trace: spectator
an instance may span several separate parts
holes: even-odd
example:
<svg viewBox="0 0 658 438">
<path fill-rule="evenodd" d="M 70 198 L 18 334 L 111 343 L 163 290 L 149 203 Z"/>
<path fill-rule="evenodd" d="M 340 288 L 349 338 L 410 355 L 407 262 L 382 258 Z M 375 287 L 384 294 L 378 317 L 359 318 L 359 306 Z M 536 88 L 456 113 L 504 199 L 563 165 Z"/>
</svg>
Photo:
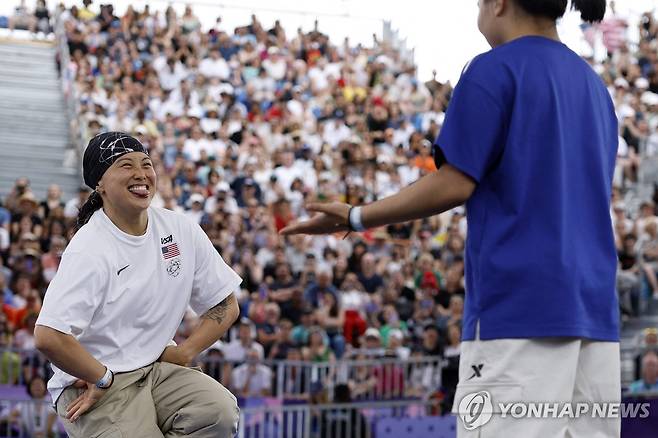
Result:
<svg viewBox="0 0 658 438">
<path fill-rule="evenodd" d="M 266 397 L 271 395 L 272 372 L 268 367 L 259 363 L 262 359 L 261 350 L 254 348 L 250 348 L 246 354 L 246 362 L 233 370 L 231 379 L 233 391 L 240 397 Z"/>
<path fill-rule="evenodd" d="M 33 438 L 48 438 L 54 436 L 56 431 L 55 424 L 57 420 L 57 414 L 52 407 L 51 402 L 47 396 L 46 383 L 42 377 L 37 376 L 31 379 L 27 386 L 27 391 L 30 397 L 30 403 L 19 403 L 16 408 L 10 412 L 9 416 L 10 422 L 16 423 L 21 431 L 21 436 L 23 433 Z"/>
<path fill-rule="evenodd" d="M 280 325 L 280 311 L 279 306 L 275 303 L 266 303 L 264 310 L 264 321 L 257 323 L 257 341 L 263 346 L 265 355 L 268 357 L 273 346 L 279 338 L 279 336 L 276 332 L 276 328 Z"/>
<path fill-rule="evenodd" d="M 377 380 L 373 373 L 373 361 L 367 356 L 363 354 L 359 354 L 354 357 L 353 367 L 354 367 L 348 381 L 352 396 L 356 400 L 361 400 L 372 399 L 374 395 L 374 391 L 377 384 Z"/>
<path fill-rule="evenodd" d="M 238 337 L 222 347 L 222 352 L 226 361 L 240 363 L 246 361 L 247 352 L 252 349 L 257 351 L 260 358 L 264 357 L 264 351 L 262 346 L 254 340 L 255 336 L 253 324 L 248 319 L 244 318 L 240 320 L 238 327 Z"/>
<path fill-rule="evenodd" d="M 361 348 L 363 353 L 369 358 L 380 357 L 384 356 L 385 351 L 384 350 L 381 343 L 381 336 L 379 330 L 373 327 L 369 327 L 365 332 L 363 337 L 362 344 Z"/>
<path fill-rule="evenodd" d="M 642 261 L 641 265 L 648 281 L 655 298 L 658 298 L 658 280 L 655 273 L 658 271 L 658 222 L 652 221 L 647 223 L 644 230 L 645 234 L 640 243 L 638 243 Z"/>
<path fill-rule="evenodd" d="M 310 398 L 310 369 L 307 365 L 302 365 L 303 357 L 300 349 L 294 347 L 287 350 L 285 359 L 288 361 L 285 366 L 283 389 L 283 396 L 284 400 L 293 402 L 298 401 L 307 402 Z"/>
<path fill-rule="evenodd" d="M 29 30 L 31 34 L 36 31 L 37 19 L 27 8 L 25 0 L 21 0 L 19 5 L 14 8 L 14 13 L 9 19 L 9 30 L 13 32 L 16 29 L 25 30 Z"/>
<path fill-rule="evenodd" d="M 194 216 L 220 253 L 227 255 L 244 280 L 240 304 L 252 328 L 239 326 L 237 339 L 207 351 L 207 357 L 243 361 L 250 348 L 266 350 L 268 359 L 301 358 L 301 346 L 308 354 L 309 334 L 315 323 L 326 332 L 320 353 L 353 358 L 364 352 L 383 358 L 386 347 L 399 356 L 441 354 L 455 366 L 464 295 L 464 241 L 467 232 L 463 211 L 453 210 L 438 218 L 393 225 L 364 235 L 280 238 L 276 232 L 295 218 L 308 216 L 307 202 L 341 199 L 356 205 L 389 195 L 433 169 L 434 163 L 426 145 L 438 136 L 453 88 L 434 79 L 423 85 L 403 55 L 382 43 L 372 47 L 340 45 L 315 30 L 286 37 L 280 23 L 265 31 L 257 20 L 228 32 L 220 21 L 206 33 L 191 7 L 184 14 L 132 8 L 120 17 L 110 5 L 103 5 L 97 15 L 90 0 L 83 0 L 83 6 L 63 10 L 62 16 L 71 54 L 70 70 L 79 123 L 87 133 L 116 128 L 135 133 L 147 146 L 160 176 L 155 204 Z M 652 287 L 651 223 L 658 220 L 653 202 L 645 201 L 637 213 L 627 201 L 642 183 L 645 153 L 651 150 L 656 129 L 651 93 L 658 93 L 658 76 L 652 72 L 656 32 L 642 28 L 639 46 L 616 50 L 603 62 L 590 61 L 608 86 L 619 115 L 621 139 L 612 204 L 619 256 L 618 287 L 626 318 L 642 311 L 638 299 L 644 283 Z M 28 312 L 37 311 L 45 288 L 60 264 L 58 255 L 72 236 L 79 206 L 86 201 L 90 190 L 83 187 L 73 199 L 64 199 L 54 185 L 43 200 L 33 195 L 28 178 L 18 178 L 0 209 L 0 275 L 10 345 Z M 353 395 L 357 399 L 376 387 L 372 366 L 362 372 Z M 311 394 L 309 367 L 299 367 L 300 384 L 287 381 L 289 392 Z M 186 313 L 174 339 L 184 341 L 197 319 Z M 206 371 L 229 384 L 228 366 Z M 449 397 L 449 375 L 441 384 Z"/>
<path fill-rule="evenodd" d="M 639 299 L 642 279 L 640 266 L 639 266 L 636 248 L 636 238 L 634 234 L 626 234 L 623 238 L 622 247 L 618 253 L 619 263 L 617 274 L 617 286 L 620 298 L 620 304 L 622 312 L 627 315 L 636 315 L 639 311 Z"/>
<path fill-rule="evenodd" d="M 80 207 L 85 203 L 89 196 L 91 191 L 88 187 L 84 186 L 80 186 L 78 190 L 78 196 L 66 202 L 64 210 L 64 216 L 68 219 L 73 219 L 77 217 Z"/>
<path fill-rule="evenodd" d="M 308 341 L 308 346 L 302 348 L 302 355 L 304 359 L 313 362 L 318 362 L 322 363 L 333 362 L 335 361 L 335 356 L 334 354 L 327 344 L 327 334 L 319 327 L 315 326 L 309 330 Z"/>
<path fill-rule="evenodd" d="M 62 192 L 60 187 L 55 184 L 51 184 L 48 188 L 47 195 L 45 200 L 39 204 L 39 216 L 46 219 L 50 216 L 50 212 L 59 208 L 63 208 L 66 206 L 62 200 Z"/>
<path fill-rule="evenodd" d="M 429 325 L 424 328 L 423 332 L 422 341 L 422 347 L 425 355 L 430 356 L 441 356 L 443 351 L 443 347 L 441 344 L 441 335 L 439 330 L 436 325 Z"/>
<path fill-rule="evenodd" d="M 343 336 L 343 329 L 345 322 L 344 313 L 340 307 L 340 303 L 337 295 L 334 290 L 327 289 L 322 292 L 319 300 L 320 306 L 315 312 L 315 319 L 320 326 L 325 330 L 329 340 L 331 348 L 339 360 L 342 357 L 345 350 L 345 340 Z M 318 277 L 318 284 L 327 281 L 321 277 L 329 275 L 325 273 Z M 333 284 L 329 286 L 333 289 Z"/>
<path fill-rule="evenodd" d="M 398 329 L 393 329 L 389 331 L 388 338 L 388 344 L 387 349 L 395 354 L 397 358 L 404 361 L 408 359 L 411 353 L 411 349 L 403 345 L 404 339 L 404 335 L 402 331 Z"/>
<path fill-rule="evenodd" d="M 358 277 L 365 291 L 371 294 L 379 292 L 383 285 L 383 278 L 375 271 L 375 260 L 373 254 L 365 253 L 361 259 L 361 271 Z"/>
<path fill-rule="evenodd" d="M 5 384 L 14 385 L 18 384 L 21 378 L 21 361 L 20 357 L 11 347 L 11 329 L 4 315 L 0 315 L 0 384 Z"/>
<path fill-rule="evenodd" d="M 281 319 L 277 325 L 276 332 L 276 339 L 269 352 L 268 359 L 273 359 L 282 360 L 288 358 L 288 351 L 292 349 L 296 349 L 296 345 L 292 340 L 292 332 L 293 326 L 291 321 L 286 319 Z"/>
<path fill-rule="evenodd" d="M 634 362 L 635 374 L 635 378 L 639 379 L 641 375 L 641 364 L 643 355 L 648 352 L 652 351 L 658 355 L 658 329 L 653 327 L 644 329 L 641 335 L 641 339 L 638 346 L 639 352 L 635 357 Z"/>
<path fill-rule="evenodd" d="M 658 356 L 655 352 L 651 351 L 644 354 L 642 361 L 642 378 L 630 384 L 628 391 L 629 394 L 639 394 L 654 393 L 658 392 Z"/>
<path fill-rule="evenodd" d="M 13 305 L 13 298 L 14 294 L 12 290 L 8 286 L 5 273 L 0 270 L 0 293 L 2 296 L 4 305 L 11 306 Z"/>
</svg>

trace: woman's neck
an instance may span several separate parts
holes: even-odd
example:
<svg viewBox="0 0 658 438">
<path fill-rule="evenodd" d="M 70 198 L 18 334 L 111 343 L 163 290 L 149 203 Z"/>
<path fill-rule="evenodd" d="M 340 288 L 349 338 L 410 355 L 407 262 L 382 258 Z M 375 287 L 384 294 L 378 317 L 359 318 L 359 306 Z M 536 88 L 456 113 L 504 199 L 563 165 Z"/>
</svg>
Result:
<svg viewBox="0 0 658 438">
<path fill-rule="evenodd" d="M 514 21 L 511 26 L 506 26 L 503 35 L 503 43 L 505 43 L 524 36 L 539 36 L 554 40 L 559 42 L 560 40 L 555 21 L 539 18 L 531 18 L 524 20 Z"/>
<path fill-rule="evenodd" d="M 147 210 L 144 210 L 135 215 L 131 215 L 121 214 L 110 206 L 104 205 L 102 209 L 115 226 L 125 233 L 134 236 L 140 236 L 146 233 L 148 222 L 148 215 Z"/>
</svg>

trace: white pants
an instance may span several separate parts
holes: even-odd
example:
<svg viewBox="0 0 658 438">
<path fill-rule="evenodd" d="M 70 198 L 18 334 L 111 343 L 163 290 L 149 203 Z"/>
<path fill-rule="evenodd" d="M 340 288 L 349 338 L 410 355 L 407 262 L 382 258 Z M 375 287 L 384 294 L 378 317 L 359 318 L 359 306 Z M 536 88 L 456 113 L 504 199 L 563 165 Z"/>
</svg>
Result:
<svg viewBox="0 0 658 438">
<path fill-rule="evenodd" d="M 600 342 L 571 338 L 538 338 L 534 339 L 508 339 L 464 341 L 461 345 L 459 380 L 452 412 L 458 415 L 460 403 L 464 397 L 484 390 L 490 395 L 493 414 L 487 423 L 475 428 L 473 423 L 465 425 L 475 417 L 461 415 L 457 418 L 459 438 L 582 438 L 616 438 L 620 436 L 621 421 L 617 419 L 592 418 L 590 414 L 571 419 L 567 414 L 561 418 L 515 418 L 509 415 L 503 418 L 498 403 L 529 402 L 543 403 L 588 402 L 620 403 L 621 395 L 619 342 Z M 464 402 L 461 409 L 468 408 L 477 415 L 478 406 Z"/>
</svg>

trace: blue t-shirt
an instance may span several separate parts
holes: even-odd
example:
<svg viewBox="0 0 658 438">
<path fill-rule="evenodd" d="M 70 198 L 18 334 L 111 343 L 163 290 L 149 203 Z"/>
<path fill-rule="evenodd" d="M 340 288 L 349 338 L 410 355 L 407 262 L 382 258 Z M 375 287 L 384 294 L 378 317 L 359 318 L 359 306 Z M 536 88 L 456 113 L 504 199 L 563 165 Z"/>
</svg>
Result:
<svg viewBox="0 0 658 438">
<path fill-rule="evenodd" d="M 474 179 L 478 185 L 466 205 L 468 226 L 465 263 L 466 293 L 463 323 L 463 340 L 474 340 L 479 320 L 480 339 L 555 337 L 575 337 L 607 341 L 619 341 L 618 301 L 615 291 L 616 255 L 609 206 L 618 135 L 614 106 L 604 84 L 588 64 L 562 43 L 544 37 L 526 36 L 511 41 L 475 58 L 465 70 L 453 94 L 441 132 L 436 142 L 435 157 L 439 163 L 444 160 Z"/>
</svg>

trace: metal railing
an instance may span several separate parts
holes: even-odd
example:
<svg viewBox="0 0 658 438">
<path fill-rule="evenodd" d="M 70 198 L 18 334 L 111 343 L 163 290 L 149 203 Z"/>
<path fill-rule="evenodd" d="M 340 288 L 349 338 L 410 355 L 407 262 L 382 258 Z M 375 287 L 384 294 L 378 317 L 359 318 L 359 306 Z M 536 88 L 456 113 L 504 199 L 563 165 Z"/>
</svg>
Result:
<svg viewBox="0 0 658 438">
<path fill-rule="evenodd" d="M 372 438 L 376 436 L 375 427 L 380 420 L 393 418 L 408 419 L 436 416 L 438 401 L 432 400 L 401 400 L 395 401 L 326 404 L 320 405 L 267 405 L 255 407 L 243 407 L 241 410 L 237 438 Z M 48 438 L 52 437 L 63 438 L 67 437 L 62 421 L 52 409 L 49 400 L 30 400 L 20 401 L 10 400 L 0 397 L 0 438 Z"/>
<path fill-rule="evenodd" d="M 267 395 L 289 400 L 309 400 L 313 397 L 331 401 L 336 385 L 349 384 L 352 388 L 352 397 L 356 400 L 387 400 L 405 397 L 423 397 L 439 389 L 442 385 L 441 374 L 447 363 L 442 357 L 414 357 L 403 361 L 397 358 L 379 357 L 380 358 L 338 360 L 334 362 L 320 362 L 277 360 L 265 360 L 253 365 L 267 368 L 267 373 L 271 375 L 271 383 Z M 0 389 L 25 386 L 36 374 L 48 380 L 52 374 L 52 370 L 46 357 L 36 350 L 23 350 L 11 348 L 0 349 Z M 251 397 L 255 394 L 242 394 L 232 380 L 235 371 L 240 367 L 248 367 L 248 362 L 229 361 L 210 356 L 200 356 L 194 365 L 200 366 L 204 372 L 234 391 L 239 396 Z"/>
<path fill-rule="evenodd" d="M 267 393 L 272 396 L 290 400 L 308 400 L 315 396 L 331 401 L 335 387 L 341 384 L 349 384 L 352 388 L 352 395 L 355 400 L 387 400 L 405 397 L 422 397 L 439 389 L 441 385 L 441 373 L 447 361 L 439 357 L 418 357 L 405 360 L 394 358 L 377 358 L 358 360 L 338 360 L 334 362 L 283 361 L 269 360 L 260 361 L 257 365 L 265 367 L 270 370 L 272 377 L 272 384 Z M 208 374 L 234 391 L 237 395 L 241 395 L 231 380 L 234 370 L 241 366 L 249 366 L 249 364 L 222 360 L 218 358 L 207 357 L 201 359 L 198 364 Z"/>
<path fill-rule="evenodd" d="M 291 400 L 309 400 L 312 396 L 324 394 L 326 400 L 332 401 L 334 388 L 340 384 L 349 384 L 353 387 L 352 395 L 355 400 L 379 400 L 396 399 L 404 397 L 424 397 L 443 386 L 442 373 L 448 362 L 440 357 L 419 357 L 403 360 L 387 357 L 360 360 L 354 359 L 338 360 L 334 362 L 318 362 L 279 360 L 262 360 L 258 364 L 269 368 L 272 378 L 269 395 Z M 1 348 L 0 353 L 0 392 L 4 385 L 25 386 L 32 376 L 37 374 L 47 379 L 53 374 L 48 361 L 38 350 L 24 350 L 12 348 Z M 231 379 L 234 370 L 246 363 L 235 361 L 227 361 L 218 357 L 200 356 L 194 365 L 201 367 L 204 372 L 234 391 Z M 626 340 L 621 343 L 621 379 L 622 387 L 627 387 L 635 378 L 635 357 L 645 349 Z"/>
<path fill-rule="evenodd" d="M 77 93 L 75 87 L 75 71 L 71 66 L 71 60 L 62 12 L 58 9 L 55 19 L 55 23 L 54 30 L 57 55 L 59 63 L 61 87 L 65 102 L 67 117 L 69 124 L 69 140 L 72 148 L 76 169 L 81 160 L 85 143 L 85 131 L 80 122 L 80 103 L 76 97 Z"/>
<path fill-rule="evenodd" d="M 375 424 L 383 418 L 416 418 L 437 415 L 438 401 L 432 400 L 400 400 L 390 401 L 312 405 L 291 405 L 248 407 L 241 409 L 238 433 L 237 438 L 368 438 L 375 437 Z"/>
<path fill-rule="evenodd" d="M 68 437 L 61 421 L 51 406 L 50 399 L 45 400 L 13 400 L 0 396 L 0 438 L 63 438 Z"/>
</svg>

